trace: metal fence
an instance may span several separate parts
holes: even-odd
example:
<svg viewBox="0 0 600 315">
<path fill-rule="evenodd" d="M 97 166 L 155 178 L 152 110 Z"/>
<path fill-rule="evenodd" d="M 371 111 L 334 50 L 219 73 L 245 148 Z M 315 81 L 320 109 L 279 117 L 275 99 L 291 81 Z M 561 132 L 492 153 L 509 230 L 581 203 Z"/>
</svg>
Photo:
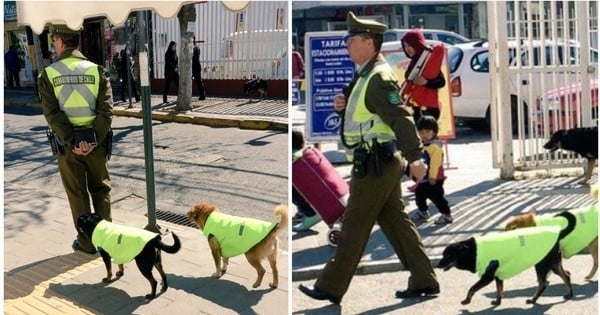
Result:
<svg viewBox="0 0 600 315">
<path fill-rule="evenodd" d="M 598 79 L 598 50 L 592 47 L 592 36 L 597 33 L 597 1 L 501 1 L 488 3 L 490 50 L 490 61 L 494 65 L 490 67 L 492 106 L 491 114 L 494 167 L 501 168 L 501 177 L 512 177 L 515 170 L 545 169 L 578 165 L 580 157 L 562 152 L 550 153 L 542 147 L 552 133 L 560 129 L 597 125 Z"/>
</svg>

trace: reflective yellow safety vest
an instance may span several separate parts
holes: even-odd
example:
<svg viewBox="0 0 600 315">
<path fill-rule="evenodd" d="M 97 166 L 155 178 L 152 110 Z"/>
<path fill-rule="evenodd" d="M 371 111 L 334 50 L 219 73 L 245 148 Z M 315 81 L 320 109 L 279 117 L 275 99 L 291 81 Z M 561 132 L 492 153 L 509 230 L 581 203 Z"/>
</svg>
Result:
<svg viewBox="0 0 600 315">
<path fill-rule="evenodd" d="M 485 273 L 486 269 L 491 261 L 496 260 L 499 262 L 499 267 L 496 271 L 495 276 L 502 280 L 512 277 L 533 266 L 544 258 L 557 241 L 560 231 L 560 227 L 556 226 L 548 226 L 546 227 L 532 227 L 485 235 L 486 236 L 475 237 L 476 247 L 477 245 L 476 272 L 480 277 Z"/>
<path fill-rule="evenodd" d="M 221 249 L 221 255 L 226 258 L 237 256 L 245 253 L 266 237 L 271 230 L 276 227 L 277 223 L 273 223 L 255 219 L 239 217 L 225 214 L 218 212 L 212 212 L 205 223 L 203 234 L 208 237 L 212 234 L 217 240 Z"/>
<path fill-rule="evenodd" d="M 101 248 L 109 254 L 116 264 L 123 264 L 129 262 L 135 258 L 143 249 L 149 241 L 155 238 L 158 234 L 143 229 L 120 225 L 102 219 L 95 228 L 92 235 L 92 244 L 97 248 Z"/>
<path fill-rule="evenodd" d="M 366 93 L 369 82 L 374 75 L 380 74 L 384 78 L 396 79 L 392 70 L 388 63 L 384 63 L 374 67 L 366 76 L 359 77 L 354 86 L 349 96 L 345 113 L 343 136 L 347 145 L 354 149 L 361 141 L 361 135 L 364 142 L 371 143 L 372 139 L 376 138 L 379 143 L 387 142 L 396 139 L 395 134 L 391 127 L 382 121 L 379 116 L 369 111 L 366 106 Z M 379 97 L 386 97 L 384 95 Z"/>
<path fill-rule="evenodd" d="M 592 240 L 598 236 L 598 216 L 597 203 L 589 206 L 570 210 L 568 211 L 576 217 L 576 222 L 575 229 L 569 234 L 559 241 L 559 244 L 564 257 L 569 258 L 576 254 L 589 245 Z M 551 214 L 548 214 L 535 217 L 536 226 L 550 226 L 555 225 L 560 226 L 562 230 L 567 227 L 568 222 L 564 217 L 560 216 L 557 217 Z"/>
<path fill-rule="evenodd" d="M 90 127 L 96 116 L 95 110 L 97 97 L 99 92 L 100 76 L 99 70 L 97 65 L 87 60 L 74 57 L 67 57 L 52 64 L 44 69 L 54 89 L 54 93 L 58 101 L 61 111 L 65 112 L 71 124 L 76 127 Z"/>
</svg>

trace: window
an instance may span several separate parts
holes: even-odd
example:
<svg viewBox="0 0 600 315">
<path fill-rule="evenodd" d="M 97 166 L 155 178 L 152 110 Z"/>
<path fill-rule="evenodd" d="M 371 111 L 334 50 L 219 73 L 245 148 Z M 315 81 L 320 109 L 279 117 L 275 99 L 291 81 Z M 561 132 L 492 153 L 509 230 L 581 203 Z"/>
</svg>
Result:
<svg viewBox="0 0 600 315">
<path fill-rule="evenodd" d="M 448 51 L 448 55 L 450 70 L 451 73 L 454 73 L 458 68 L 462 60 L 464 53 L 460 48 L 454 47 L 449 47 Z"/>
<path fill-rule="evenodd" d="M 489 72 L 489 55 L 488 51 L 482 51 L 482 52 L 475 54 L 471 60 L 471 67 L 473 71 L 478 72 Z"/>
</svg>

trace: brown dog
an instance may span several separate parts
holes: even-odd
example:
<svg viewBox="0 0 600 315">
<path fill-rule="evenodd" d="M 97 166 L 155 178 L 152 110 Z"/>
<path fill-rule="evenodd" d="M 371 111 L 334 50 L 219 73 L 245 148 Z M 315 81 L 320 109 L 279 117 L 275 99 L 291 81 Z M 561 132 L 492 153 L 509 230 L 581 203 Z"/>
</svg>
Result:
<svg viewBox="0 0 600 315">
<path fill-rule="evenodd" d="M 282 204 L 275 207 L 274 214 L 281 217 L 279 223 L 272 223 L 249 218 L 237 217 L 221 213 L 217 207 L 211 204 L 201 203 L 190 209 L 187 214 L 189 219 L 197 224 L 207 237 L 217 271 L 212 276 L 219 279 L 226 271 L 230 257 L 245 254 L 248 261 L 257 271 L 257 278 L 252 288 L 260 287 L 265 271 L 260 262 L 267 257 L 273 274 L 273 281 L 268 285 L 272 288 L 276 288 L 278 284 L 277 255 L 278 249 L 278 235 L 287 228 L 288 220 L 288 207 Z"/>
<path fill-rule="evenodd" d="M 529 213 L 517 216 L 512 219 L 506 224 L 505 229 L 506 231 L 515 229 L 520 228 L 529 227 L 533 227 L 537 225 L 536 220 L 536 216 L 534 212 L 529 212 Z M 596 220 L 592 220 L 596 230 L 596 237 L 591 240 L 588 246 L 591 255 L 593 260 L 593 265 L 590 271 L 586 277 L 585 275 L 585 280 L 590 280 L 594 276 L 597 271 L 598 267 L 598 244 L 597 229 Z M 597 185 L 592 185 L 591 188 L 590 194 L 594 200 L 598 201 L 598 189 Z M 577 229 L 582 227 L 580 225 L 575 227 L 575 233 L 578 233 Z M 569 242 L 569 239 L 565 238 L 565 242 Z M 576 209 L 575 211 L 582 210 L 580 209 Z M 582 216 L 578 216 L 579 218 Z"/>
</svg>

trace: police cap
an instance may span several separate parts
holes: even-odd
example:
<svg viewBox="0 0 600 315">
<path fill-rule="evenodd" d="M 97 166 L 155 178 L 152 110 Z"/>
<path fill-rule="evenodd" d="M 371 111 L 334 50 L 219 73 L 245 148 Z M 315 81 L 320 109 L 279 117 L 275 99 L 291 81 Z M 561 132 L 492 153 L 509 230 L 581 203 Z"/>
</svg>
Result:
<svg viewBox="0 0 600 315">
<path fill-rule="evenodd" d="M 69 38 L 73 38 L 77 37 L 78 38 L 80 34 L 80 30 L 73 30 L 63 24 L 58 24 L 60 25 L 51 25 L 50 28 L 50 32 L 51 36 L 57 36 L 62 37 L 66 39 Z"/>
<path fill-rule="evenodd" d="M 353 36 L 362 33 L 368 33 L 378 35 L 383 35 L 386 30 L 388 29 L 387 25 L 381 23 L 374 20 L 368 19 L 358 19 L 353 12 L 348 12 L 346 21 L 348 30 L 348 36 Z"/>
</svg>

